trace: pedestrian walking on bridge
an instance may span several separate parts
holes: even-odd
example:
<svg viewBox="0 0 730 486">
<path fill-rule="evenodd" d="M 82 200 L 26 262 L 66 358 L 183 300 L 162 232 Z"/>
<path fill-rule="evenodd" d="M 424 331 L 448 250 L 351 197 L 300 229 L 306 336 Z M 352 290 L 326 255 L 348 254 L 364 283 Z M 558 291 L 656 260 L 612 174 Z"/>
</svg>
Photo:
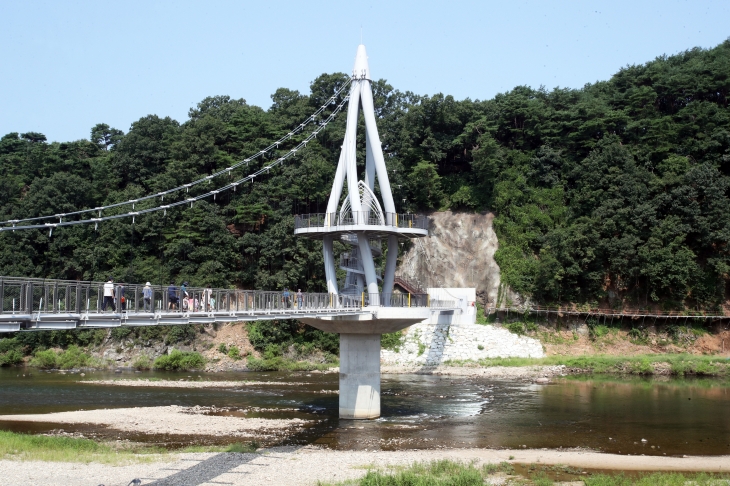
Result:
<svg viewBox="0 0 730 486">
<path fill-rule="evenodd" d="M 148 281 L 143 289 L 143 293 L 144 311 L 147 312 L 152 312 L 152 304 L 153 290 L 151 287 L 151 283 Z"/>
<path fill-rule="evenodd" d="M 103 285 L 103 297 L 102 312 L 105 312 L 107 305 L 111 306 L 113 312 L 116 312 L 116 306 L 114 300 L 114 287 L 113 278 L 109 277 L 107 282 Z"/>
<path fill-rule="evenodd" d="M 168 288 L 168 310 L 175 310 L 177 307 L 178 299 L 177 288 L 173 281 Z"/>
</svg>

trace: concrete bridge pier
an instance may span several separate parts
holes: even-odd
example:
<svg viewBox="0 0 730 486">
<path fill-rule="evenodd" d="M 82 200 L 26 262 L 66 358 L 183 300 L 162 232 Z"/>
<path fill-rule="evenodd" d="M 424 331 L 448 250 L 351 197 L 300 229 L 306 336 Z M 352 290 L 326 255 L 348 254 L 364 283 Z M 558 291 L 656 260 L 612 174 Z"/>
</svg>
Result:
<svg viewBox="0 0 730 486">
<path fill-rule="evenodd" d="M 417 323 L 422 322 L 430 317 L 430 309 L 426 307 L 365 307 L 364 310 L 369 310 L 370 314 L 352 316 L 308 317 L 299 318 L 302 322 L 325 332 L 331 332 L 340 334 L 339 415 L 340 419 L 371 419 L 380 417 L 380 347 L 381 334 L 395 332 Z"/>
<path fill-rule="evenodd" d="M 380 414 L 380 334 L 340 334 L 340 362 L 339 385 L 339 415 L 341 419 L 367 419 L 378 418 Z"/>
</svg>

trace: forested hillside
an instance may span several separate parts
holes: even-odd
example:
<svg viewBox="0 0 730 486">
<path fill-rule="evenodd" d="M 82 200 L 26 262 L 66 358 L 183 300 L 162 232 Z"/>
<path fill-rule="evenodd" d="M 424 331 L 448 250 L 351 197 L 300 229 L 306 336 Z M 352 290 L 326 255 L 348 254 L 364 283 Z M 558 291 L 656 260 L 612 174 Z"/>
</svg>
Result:
<svg viewBox="0 0 730 486">
<path fill-rule="evenodd" d="M 730 265 L 730 110 L 730 40 L 710 50 L 697 49 L 619 70 L 610 80 L 587 84 L 580 90 L 519 87 L 486 101 L 456 100 L 446 95 L 422 96 L 392 88 L 384 79 L 374 83 L 377 116 L 398 210 L 423 211 L 442 209 L 494 212 L 500 248 L 496 256 L 505 284 L 542 302 L 601 300 L 611 291 L 643 305 L 657 301 L 667 306 L 713 307 L 725 302 Z M 312 291 L 324 290 L 321 243 L 293 237 L 293 214 L 324 211 L 344 131 L 343 115 L 292 161 L 250 184 L 206 202 L 128 220 L 57 229 L 52 233 L 35 230 L 0 233 L 0 274 L 75 279 L 102 279 L 111 273 L 117 280 L 162 283 L 186 279 L 193 285 L 236 286 L 277 289 L 286 285 Z M 125 200 L 176 186 L 229 166 L 255 153 L 302 122 L 343 83 L 343 73 L 317 77 L 307 95 L 281 87 L 273 95 L 268 111 L 222 95 L 203 99 L 184 122 L 149 115 L 132 124 L 127 133 L 103 124 L 92 127 L 89 140 L 49 144 L 41 133 L 9 133 L 0 140 L 0 216 L 3 220 L 53 214 Z M 266 162 L 257 159 L 243 176 Z"/>
</svg>

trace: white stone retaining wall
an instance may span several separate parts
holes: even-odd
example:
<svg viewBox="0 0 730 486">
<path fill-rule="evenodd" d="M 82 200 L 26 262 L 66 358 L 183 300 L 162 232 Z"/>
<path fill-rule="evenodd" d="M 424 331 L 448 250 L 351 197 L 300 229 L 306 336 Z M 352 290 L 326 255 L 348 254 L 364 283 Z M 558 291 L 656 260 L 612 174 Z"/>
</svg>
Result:
<svg viewBox="0 0 730 486">
<path fill-rule="evenodd" d="M 414 364 L 434 366 L 449 360 L 478 360 L 484 358 L 507 357 L 531 357 L 536 358 L 545 357 L 541 343 L 535 339 L 514 334 L 505 329 L 489 325 L 481 325 L 468 322 L 461 323 L 458 315 L 434 314 L 431 318 L 408 328 L 405 338 L 405 342 L 398 353 L 388 350 L 381 350 L 381 362 L 389 364 Z"/>
</svg>

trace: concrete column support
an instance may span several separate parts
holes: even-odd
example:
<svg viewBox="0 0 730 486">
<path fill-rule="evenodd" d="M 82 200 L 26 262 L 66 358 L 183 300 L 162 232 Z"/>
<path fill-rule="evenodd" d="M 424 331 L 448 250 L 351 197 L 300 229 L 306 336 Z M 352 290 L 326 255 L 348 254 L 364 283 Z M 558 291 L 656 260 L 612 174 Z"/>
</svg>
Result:
<svg viewBox="0 0 730 486">
<path fill-rule="evenodd" d="M 360 256 L 365 275 L 365 280 L 367 287 L 367 293 L 370 294 L 370 305 L 380 305 L 378 296 L 379 294 L 375 269 L 375 265 L 372 253 L 370 249 L 368 236 L 362 233 L 358 235 L 358 244 Z"/>
<path fill-rule="evenodd" d="M 325 236 L 323 240 L 323 256 L 325 268 L 325 276 L 327 283 L 327 291 L 331 294 L 338 294 L 338 287 L 334 257 L 333 244 L 333 236 Z"/>
<path fill-rule="evenodd" d="M 389 235 L 387 241 L 387 251 L 385 271 L 383 281 L 383 292 L 384 296 L 391 295 L 393 290 L 394 278 L 397 263 L 398 251 L 398 241 L 396 235 Z M 384 298 L 388 300 L 388 297 Z M 382 305 L 388 305 L 387 303 Z"/>
<path fill-rule="evenodd" d="M 340 334 L 340 367 L 339 390 L 339 418 L 344 419 L 370 419 L 380 417 L 380 334 Z"/>
</svg>

